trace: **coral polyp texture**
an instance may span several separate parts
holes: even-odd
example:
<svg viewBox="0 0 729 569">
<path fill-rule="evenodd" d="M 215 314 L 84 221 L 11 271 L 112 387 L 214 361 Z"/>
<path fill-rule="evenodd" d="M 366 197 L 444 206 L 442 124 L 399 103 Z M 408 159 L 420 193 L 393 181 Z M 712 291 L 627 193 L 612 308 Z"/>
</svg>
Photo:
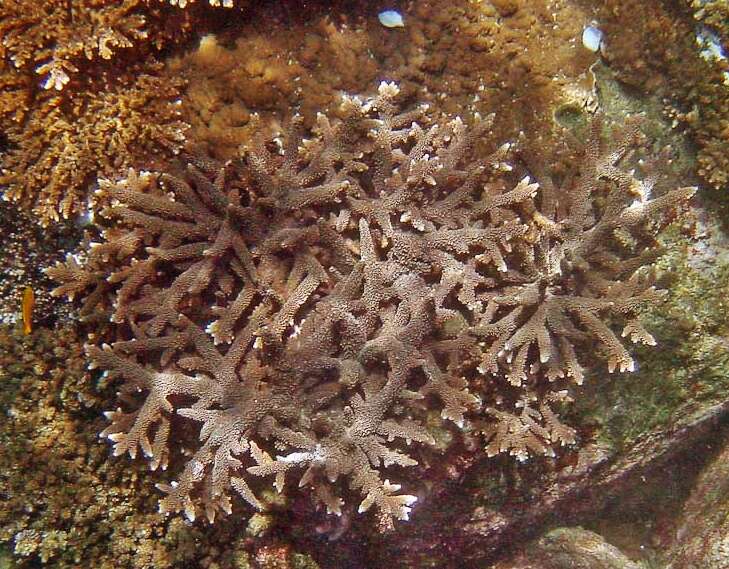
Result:
<svg viewBox="0 0 729 569">
<path fill-rule="evenodd" d="M 646 267 L 656 255 L 655 234 L 695 190 L 681 187 L 652 198 L 652 185 L 622 167 L 638 139 L 638 129 L 628 125 L 605 146 L 600 120 L 595 121 L 578 170 L 559 184 L 535 172 L 537 183 L 509 163 L 513 148 L 508 144 L 480 150 L 489 135 L 490 117 L 431 122 L 424 106 L 401 110 L 396 84 L 382 83 L 374 98 L 344 97 L 336 119 L 319 114 L 315 129 L 304 138 L 298 117 L 291 119 L 284 137 L 252 143 L 239 159 L 223 164 L 189 155 L 185 172 L 173 174 L 131 171 L 122 181 L 103 181 L 99 190 L 110 200 L 103 239 L 48 271 L 61 284 L 55 294 L 85 297 L 81 312 L 89 320 L 109 313 L 115 330 L 106 344 L 97 332 L 87 350 L 90 361 L 120 383 L 120 408 L 107 414 L 110 422 L 103 435 L 112 441 L 115 454 L 146 455 L 153 469 L 170 467 L 178 475 L 162 489 L 161 510 L 214 519 L 219 512 L 230 513 L 234 495 L 261 509 L 260 488 L 272 482 L 277 489 L 310 486 L 314 499 L 334 515 L 355 504 L 361 513 L 373 507 L 382 523 L 408 519 L 415 497 L 407 474 L 425 466 L 424 456 L 444 450 L 435 440 L 445 430 L 480 438 L 487 454 L 554 455 L 554 447 L 575 443 L 576 432 L 560 420 L 557 409 L 592 364 L 628 371 L 635 367 L 623 339 L 655 343 L 637 319 L 641 307 L 659 297 Z"/>
</svg>

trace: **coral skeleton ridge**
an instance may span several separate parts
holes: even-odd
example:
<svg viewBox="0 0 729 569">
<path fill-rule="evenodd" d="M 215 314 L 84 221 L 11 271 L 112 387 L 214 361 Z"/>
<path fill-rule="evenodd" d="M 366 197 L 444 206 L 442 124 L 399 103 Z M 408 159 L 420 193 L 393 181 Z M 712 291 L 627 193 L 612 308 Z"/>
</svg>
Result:
<svg viewBox="0 0 729 569">
<path fill-rule="evenodd" d="M 607 147 L 596 119 L 578 172 L 559 184 L 535 172 L 536 181 L 506 163 L 514 149 L 506 143 L 488 155 L 475 148 L 489 135 L 491 117 L 432 122 L 424 106 L 402 110 L 396 84 L 382 83 L 374 98 L 344 97 L 336 119 L 321 115 L 308 139 L 295 116 L 276 146 L 260 137 L 238 160 L 223 164 L 188 155 L 186 171 L 175 174 L 132 171 L 121 181 L 102 180 L 99 191 L 109 200 L 104 238 L 47 271 L 60 285 L 55 293 L 83 297 L 82 315 L 89 319 L 110 315 L 114 331 L 105 344 L 98 333 L 87 349 L 90 361 L 118 381 L 120 408 L 107 414 L 110 422 L 102 435 L 112 441 L 115 455 L 146 456 L 152 468 L 177 472 L 174 482 L 162 485 L 161 512 L 184 512 L 189 519 L 231 512 L 235 493 L 257 509 L 263 480 L 281 491 L 293 484 L 310 488 L 314 499 L 331 513 L 340 514 L 351 504 L 361 512 L 374 508 L 383 523 L 408 519 L 416 498 L 408 483 L 408 471 L 426 467 L 423 457 L 436 452 L 438 429 L 480 437 L 487 454 L 509 453 L 522 460 L 531 455 L 553 455 L 555 446 L 574 444 L 577 433 L 561 421 L 557 411 L 597 358 L 611 370 L 632 371 L 635 365 L 624 341 L 656 343 L 637 318 L 642 306 L 661 298 L 646 267 L 656 256 L 655 234 L 696 190 L 684 187 L 651 197 L 652 185 L 623 168 L 637 142 L 637 129 L 629 125 Z M 443 422 L 434 427 L 433 410 Z"/>
</svg>

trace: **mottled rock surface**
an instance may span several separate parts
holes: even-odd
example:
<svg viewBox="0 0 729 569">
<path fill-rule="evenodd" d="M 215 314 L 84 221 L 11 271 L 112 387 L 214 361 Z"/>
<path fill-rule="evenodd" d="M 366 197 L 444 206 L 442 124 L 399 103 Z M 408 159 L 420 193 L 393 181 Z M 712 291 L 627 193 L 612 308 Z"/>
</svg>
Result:
<svg viewBox="0 0 729 569">
<path fill-rule="evenodd" d="M 729 445 L 725 445 L 718 455 L 702 473 L 684 507 L 672 557 L 671 569 L 722 569 L 729 566 Z"/>
<path fill-rule="evenodd" d="M 631 560 L 616 547 L 607 542 L 603 537 L 591 531 L 578 528 L 558 528 L 549 532 L 526 548 L 525 552 L 518 555 L 512 560 L 494 565 L 492 569 L 640 569 L 641 565 Z"/>
</svg>

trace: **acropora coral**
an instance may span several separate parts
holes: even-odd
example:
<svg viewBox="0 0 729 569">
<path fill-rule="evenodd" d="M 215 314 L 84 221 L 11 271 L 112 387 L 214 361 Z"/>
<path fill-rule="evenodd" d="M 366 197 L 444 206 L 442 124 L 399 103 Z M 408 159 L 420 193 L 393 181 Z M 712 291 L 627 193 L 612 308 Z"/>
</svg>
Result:
<svg viewBox="0 0 729 569">
<path fill-rule="evenodd" d="M 9 0 L 0 4 L 0 129 L 6 149 L 0 160 L 0 191 L 2 196 L 33 212 L 38 221 L 45 225 L 84 211 L 87 205 L 88 191 L 99 175 L 111 175 L 147 157 L 152 147 L 146 145 L 156 139 L 154 147 L 172 153 L 181 143 L 185 126 L 179 119 L 179 99 L 183 82 L 176 76 L 164 76 L 157 58 L 162 49 L 184 41 L 193 30 L 192 22 L 204 27 L 204 18 L 160 1 L 126 0 L 119 2 L 84 0 L 69 2 L 54 0 Z"/>
<path fill-rule="evenodd" d="M 280 493 L 294 475 L 330 513 L 341 514 L 356 499 L 360 513 L 374 506 L 383 525 L 408 518 L 417 496 L 408 493 L 408 475 L 436 445 L 431 412 L 440 413 L 442 430 L 479 438 L 487 454 L 508 453 L 524 461 L 529 455 L 553 455 L 555 447 L 574 444 L 577 433 L 559 418 L 558 409 L 595 363 L 605 362 L 609 370 L 632 371 L 635 363 L 620 337 L 650 345 L 655 341 L 639 322 L 641 308 L 659 299 L 648 266 L 658 253 L 654 236 L 696 189 L 678 188 L 653 197 L 653 181 L 636 177 L 632 155 L 641 140 L 633 122 L 604 139 L 602 121 L 594 121 L 577 169 L 557 179 L 514 159 L 512 145 L 490 140 L 491 152 L 481 148 L 489 138 L 492 117 L 429 119 L 426 106 L 401 108 L 396 84 L 383 82 L 374 98 L 344 96 L 336 117 L 319 114 L 312 132 L 305 132 L 297 115 L 288 122 L 285 136 L 269 141 L 260 135 L 239 158 L 222 164 L 200 155 L 186 155 L 187 166 L 164 173 L 130 170 L 123 180 L 102 180 L 98 193 L 110 202 L 101 239 L 47 271 L 60 285 L 54 294 L 84 298 L 81 313 L 86 319 L 111 318 L 113 334 L 96 330 L 86 351 L 91 363 L 119 385 L 119 408 L 106 414 L 110 422 L 102 434 L 113 442 L 114 454 L 146 455 L 153 470 L 170 468 L 177 474 L 171 483 L 160 483 L 162 512 L 183 511 L 189 519 L 231 512 L 235 494 L 258 509 L 263 479 L 271 479 Z"/>
<path fill-rule="evenodd" d="M 180 119 L 179 105 L 175 103 L 179 95 L 180 83 L 176 80 L 141 74 L 129 84 L 95 94 L 86 94 L 69 102 L 58 101 L 61 96 L 50 98 L 31 111 L 22 127 L 7 129 L 11 147 L 5 154 L 0 171 L 0 185 L 5 187 L 4 198 L 28 206 L 43 225 L 88 210 L 87 188 L 95 183 L 97 175 L 112 175 L 121 168 L 137 164 L 142 154 L 148 158 L 151 153 L 163 154 L 182 145 L 186 126 Z"/>
<path fill-rule="evenodd" d="M 6 0 L 0 7 L 0 56 L 4 72 L 13 71 L 18 74 L 31 73 L 40 78 L 42 89 L 62 91 L 76 74 L 100 73 L 103 69 L 93 67 L 93 61 L 122 59 L 131 52 L 141 59 L 168 44 L 180 42 L 191 28 L 190 18 L 183 12 L 166 9 L 166 4 L 160 1 L 128 0 L 121 2 L 108 2 L 101 0 L 75 0 L 71 3 L 54 0 Z M 188 3 L 178 0 L 169 3 L 183 8 Z M 232 6 L 231 0 L 223 0 L 222 5 L 228 7 Z M 221 6 L 221 1 L 211 0 L 210 5 Z"/>
</svg>

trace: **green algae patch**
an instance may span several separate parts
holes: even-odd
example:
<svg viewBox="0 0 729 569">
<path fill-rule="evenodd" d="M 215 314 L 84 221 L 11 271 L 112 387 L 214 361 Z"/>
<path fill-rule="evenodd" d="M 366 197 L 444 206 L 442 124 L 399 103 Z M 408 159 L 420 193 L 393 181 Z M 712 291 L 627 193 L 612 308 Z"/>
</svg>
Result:
<svg viewBox="0 0 729 569">
<path fill-rule="evenodd" d="M 267 514 L 255 513 L 249 519 L 246 528 L 246 534 L 252 537 L 257 537 L 266 533 L 270 528 L 273 521 L 271 516 Z"/>
<path fill-rule="evenodd" d="M 13 569 L 16 565 L 9 550 L 3 547 L 0 547 L 0 569 Z"/>
</svg>

